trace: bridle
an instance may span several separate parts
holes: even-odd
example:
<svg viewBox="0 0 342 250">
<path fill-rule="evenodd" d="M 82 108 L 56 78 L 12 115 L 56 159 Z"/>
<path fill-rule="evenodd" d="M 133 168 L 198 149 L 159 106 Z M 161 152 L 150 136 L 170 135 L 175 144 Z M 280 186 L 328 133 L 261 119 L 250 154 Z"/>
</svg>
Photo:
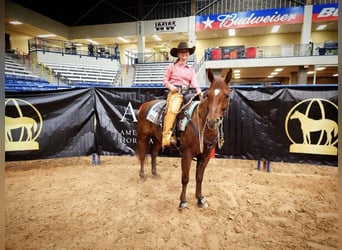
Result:
<svg viewBox="0 0 342 250">
<path fill-rule="evenodd" d="M 218 148 L 221 149 L 224 143 L 223 121 L 223 119 L 225 112 L 228 112 L 229 107 L 229 103 L 227 103 L 228 107 L 225 111 L 221 116 L 215 125 L 215 129 L 208 127 L 208 123 L 207 115 L 202 129 L 200 128 L 201 122 L 200 124 L 199 113 L 199 104 L 196 111 L 197 115 L 197 124 L 198 130 L 191 122 L 193 128 L 198 135 L 200 149 L 200 153 L 203 153 L 204 137 L 204 131 L 206 126 L 207 128 L 211 130 L 217 130 L 217 138 L 216 138 L 212 141 L 205 140 L 210 149 L 211 148 L 217 143 L 218 144 Z"/>
<path fill-rule="evenodd" d="M 199 118 L 199 109 L 197 106 L 197 112 L 196 110 L 197 118 L 197 124 L 199 129 L 196 129 L 193 125 L 193 128 L 195 128 L 198 134 L 198 139 L 200 147 L 200 153 L 203 153 L 204 135 L 204 131 L 206 126 L 209 130 L 217 130 L 217 137 L 212 141 L 210 141 L 206 140 L 206 144 L 211 148 L 217 143 L 218 144 L 218 148 L 221 149 L 224 143 L 223 123 L 223 116 L 222 114 L 219 120 L 216 124 L 215 129 L 210 128 L 208 125 L 208 119 L 205 119 L 205 121 L 202 129 L 200 129 L 200 123 L 201 125 Z"/>
</svg>

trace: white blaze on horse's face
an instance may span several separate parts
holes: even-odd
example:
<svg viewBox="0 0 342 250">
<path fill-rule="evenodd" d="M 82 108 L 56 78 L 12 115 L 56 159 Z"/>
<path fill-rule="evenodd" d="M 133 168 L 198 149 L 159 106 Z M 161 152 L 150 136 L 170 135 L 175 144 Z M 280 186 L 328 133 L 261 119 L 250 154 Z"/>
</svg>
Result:
<svg viewBox="0 0 342 250">
<path fill-rule="evenodd" d="M 216 89 L 214 91 L 214 95 L 217 96 L 221 91 L 222 90 Z"/>
</svg>

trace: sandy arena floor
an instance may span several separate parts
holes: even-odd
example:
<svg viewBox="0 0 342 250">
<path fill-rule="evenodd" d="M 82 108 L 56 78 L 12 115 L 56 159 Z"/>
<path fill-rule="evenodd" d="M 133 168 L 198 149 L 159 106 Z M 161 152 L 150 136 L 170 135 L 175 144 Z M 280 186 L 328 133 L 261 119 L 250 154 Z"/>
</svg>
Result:
<svg viewBox="0 0 342 250">
<path fill-rule="evenodd" d="M 337 167 L 276 163 L 271 163 L 271 172 L 257 170 L 255 161 L 227 159 L 211 159 L 205 174 L 203 184 L 203 192 L 209 204 L 209 208 L 197 208 L 194 194 L 195 188 L 194 163 L 193 163 L 187 195 L 190 209 L 179 212 L 178 207 L 181 185 L 180 181 L 181 175 L 180 158 L 158 157 L 158 169 L 161 179 L 152 179 L 149 166 L 144 170 L 147 175 L 145 182 L 139 181 L 139 166 L 135 156 L 102 156 L 100 166 L 92 167 L 90 157 L 13 162 L 6 162 L 5 183 L 6 241 L 6 249 L 173 249 L 256 249 L 338 249 L 338 210 L 337 206 L 338 188 L 338 171 Z"/>
</svg>

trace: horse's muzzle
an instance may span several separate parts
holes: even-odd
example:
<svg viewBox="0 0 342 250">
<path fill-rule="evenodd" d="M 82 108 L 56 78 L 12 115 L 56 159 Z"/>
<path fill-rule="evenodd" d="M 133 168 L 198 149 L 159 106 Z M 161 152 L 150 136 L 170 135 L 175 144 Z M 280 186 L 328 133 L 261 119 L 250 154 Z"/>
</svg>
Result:
<svg viewBox="0 0 342 250">
<path fill-rule="evenodd" d="M 216 130 L 218 129 L 222 122 L 222 117 L 221 119 L 217 118 L 215 119 L 211 119 L 207 118 L 206 121 L 207 127 L 211 130 Z"/>
</svg>

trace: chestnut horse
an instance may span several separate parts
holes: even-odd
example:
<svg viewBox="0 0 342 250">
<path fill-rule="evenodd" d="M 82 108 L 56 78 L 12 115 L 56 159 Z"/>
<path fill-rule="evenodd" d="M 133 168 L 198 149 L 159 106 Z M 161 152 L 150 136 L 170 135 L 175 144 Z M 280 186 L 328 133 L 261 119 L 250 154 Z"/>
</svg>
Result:
<svg viewBox="0 0 342 250">
<path fill-rule="evenodd" d="M 201 101 L 197 101 L 198 105 L 193 110 L 191 116 L 189 115 L 187 125 L 184 130 L 179 133 L 180 145 L 179 149 L 181 157 L 181 161 L 182 175 L 181 179 L 182 185 L 179 208 L 181 210 L 188 207 L 186 196 L 186 192 L 192 160 L 196 160 L 196 190 L 195 194 L 198 207 L 206 207 L 207 205 L 202 194 L 202 182 L 205 169 L 210 159 L 211 150 L 216 146 L 217 142 L 221 148 L 223 141 L 222 125 L 224 114 L 229 105 L 230 82 L 232 77 L 232 69 L 228 71 L 224 78 L 215 77 L 209 68 L 207 74 L 210 84 Z M 147 153 L 151 154 L 151 169 L 153 177 L 158 177 L 156 165 L 156 158 L 162 146 L 162 127 L 153 123 L 146 119 L 149 108 L 158 102 L 166 102 L 163 100 L 153 100 L 142 104 L 139 111 L 137 127 L 137 156 L 140 162 L 140 178 L 144 180 L 144 167 L 145 157 Z"/>
</svg>

